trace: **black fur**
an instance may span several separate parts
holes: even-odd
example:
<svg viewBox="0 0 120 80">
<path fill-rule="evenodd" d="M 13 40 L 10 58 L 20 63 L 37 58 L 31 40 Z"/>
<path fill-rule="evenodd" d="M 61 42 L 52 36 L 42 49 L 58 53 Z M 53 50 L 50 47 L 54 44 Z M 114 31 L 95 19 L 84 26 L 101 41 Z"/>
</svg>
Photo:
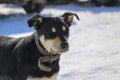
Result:
<svg viewBox="0 0 120 80">
<path fill-rule="evenodd" d="M 25 79 L 29 76 L 40 77 L 51 77 L 51 76 L 59 71 L 59 59 L 58 59 L 51 63 L 44 63 L 44 65 L 49 66 L 52 68 L 52 71 L 48 72 L 43 71 L 39 69 L 38 65 L 38 61 L 41 56 L 45 56 L 37 49 L 35 41 L 35 34 L 37 34 L 39 36 L 43 35 L 44 33 L 45 39 L 53 39 L 58 36 L 62 42 L 65 42 L 65 38 L 63 36 L 69 37 L 69 24 L 66 22 L 62 20 L 58 17 L 50 18 L 52 17 L 42 17 L 38 15 L 30 19 L 28 22 L 29 27 L 35 26 L 34 27 L 36 30 L 36 32 L 31 35 L 26 37 L 16 38 L 8 37 L 4 36 L 0 36 L 0 80 L 27 80 Z M 51 28 L 53 26 L 57 29 L 56 33 L 52 34 L 54 33 L 49 32 Z M 63 26 L 67 27 L 66 28 L 66 30 L 64 33 L 61 28 Z M 39 23 L 39 20 L 37 23 L 37 18 L 42 18 L 42 22 Z M 71 15 L 71 13 L 67 13 L 67 15 L 64 15 L 65 18 L 70 15 Z M 34 26 L 33 24 L 36 22 L 36 23 Z"/>
<path fill-rule="evenodd" d="M 37 63 L 40 56 L 44 56 L 37 50 L 35 43 L 35 40 L 34 39 L 35 35 L 33 33 L 33 35 L 26 37 L 24 37 L 17 39 L 12 38 L 8 37 L 1 36 L 0 39 L 0 43 L 1 41 L 0 46 L 0 78 L 2 77 L 1 75 L 3 75 L 7 77 L 2 79 L 5 80 L 10 80 L 8 79 L 17 80 L 26 80 L 27 77 L 31 75 L 31 76 L 38 77 L 42 77 L 44 76 L 49 77 L 53 75 L 55 73 L 59 71 L 59 68 L 58 63 L 59 59 L 54 62 L 51 64 L 53 69 L 52 70 L 51 72 L 47 72 L 41 71 L 38 67 Z"/>
</svg>

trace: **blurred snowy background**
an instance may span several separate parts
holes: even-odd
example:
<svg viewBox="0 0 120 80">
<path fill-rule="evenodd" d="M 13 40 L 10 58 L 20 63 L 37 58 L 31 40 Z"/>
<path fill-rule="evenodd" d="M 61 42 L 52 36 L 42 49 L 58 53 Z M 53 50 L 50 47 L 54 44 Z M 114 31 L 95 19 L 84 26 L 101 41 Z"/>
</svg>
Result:
<svg viewBox="0 0 120 80">
<path fill-rule="evenodd" d="M 62 57 L 60 63 L 61 68 L 60 71 L 59 75 L 58 80 L 120 80 L 120 8 L 118 7 L 83 7 L 71 4 L 68 5 L 62 5 L 56 6 L 58 5 L 50 6 L 46 6 L 44 10 L 41 13 L 41 15 L 46 16 L 59 16 L 68 11 L 78 14 L 80 21 L 77 21 L 76 17 L 71 28 L 70 29 L 70 41 L 69 39 L 70 47 L 70 51 L 62 55 Z M 0 35 L 6 35 L 14 37 L 18 37 L 30 35 L 34 30 L 34 29 L 28 27 L 27 22 L 27 20 L 37 13 L 35 13 L 27 15 L 23 15 L 26 14 L 24 10 L 21 7 L 3 4 L 0 4 L 0 13 L 2 14 L 11 15 L 7 17 L 1 15 L 0 18 Z M 16 14 L 16 15 L 12 15 L 11 14 Z M 23 14 L 21 15 L 17 15 L 18 14 Z"/>
</svg>

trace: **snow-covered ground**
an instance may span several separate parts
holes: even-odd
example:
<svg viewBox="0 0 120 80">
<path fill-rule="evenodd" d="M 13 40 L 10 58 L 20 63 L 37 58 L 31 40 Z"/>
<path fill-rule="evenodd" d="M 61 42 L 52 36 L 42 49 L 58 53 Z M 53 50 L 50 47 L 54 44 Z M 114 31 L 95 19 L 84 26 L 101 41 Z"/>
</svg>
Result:
<svg viewBox="0 0 120 80">
<path fill-rule="evenodd" d="M 61 67 L 59 75 L 58 80 L 120 80 L 120 8 L 110 8 L 102 7 L 98 8 L 92 7 L 91 8 L 72 5 L 63 5 L 61 6 L 47 6 L 43 11 L 41 14 L 47 16 L 57 16 L 62 14 L 67 11 L 75 12 L 79 16 L 80 20 L 81 21 L 77 21 L 77 19 L 74 20 L 72 27 L 70 27 L 70 41 L 69 39 L 70 47 L 70 51 L 62 55 L 61 61 L 60 64 Z M 35 14 L 26 16 L 19 17 L 21 16 L 7 18 L 3 19 L 0 20 L 0 34 L 8 35 L 16 37 L 24 36 L 28 35 L 32 33 L 33 29 L 29 29 L 27 25 L 27 19 L 28 19 Z M 20 8 L 17 8 L 21 10 L 20 14 L 25 12 Z M 13 7 L 10 11 L 10 12 L 16 10 Z M 2 10 L 6 8 L 0 6 L 1 11 Z"/>
</svg>

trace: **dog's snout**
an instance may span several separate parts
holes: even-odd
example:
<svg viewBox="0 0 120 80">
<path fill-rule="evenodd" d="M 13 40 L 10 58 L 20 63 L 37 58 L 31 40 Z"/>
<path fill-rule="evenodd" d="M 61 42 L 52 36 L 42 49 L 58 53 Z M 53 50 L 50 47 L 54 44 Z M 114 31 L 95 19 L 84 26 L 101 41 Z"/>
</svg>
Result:
<svg viewBox="0 0 120 80">
<path fill-rule="evenodd" d="M 62 43 L 61 44 L 61 48 L 64 49 L 68 49 L 69 46 L 68 43 L 64 42 Z"/>
</svg>

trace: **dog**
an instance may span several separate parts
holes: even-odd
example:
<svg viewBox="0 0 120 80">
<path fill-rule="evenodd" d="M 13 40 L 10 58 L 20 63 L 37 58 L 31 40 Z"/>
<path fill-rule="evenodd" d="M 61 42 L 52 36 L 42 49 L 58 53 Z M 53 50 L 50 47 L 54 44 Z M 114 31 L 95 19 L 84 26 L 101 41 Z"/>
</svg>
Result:
<svg viewBox="0 0 120 80">
<path fill-rule="evenodd" d="M 35 30 L 35 32 L 31 35 L 26 37 L 14 38 L 6 36 L 0 36 L 0 80 L 57 80 L 57 76 L 59 71 L 59 62 L 61 54 L 62 54 L 68 51 L 69 49 L 68 38 L 69 40 L 69 29 L 73 21 L 74 15 L 79 21 L 79 18 L 76 13 L 67 12 L 62 15 L 63 16 L 55 17 L 45 17 L 38 15 L 34 16 L 28 20 L 28 25 L 31 29 L 32 26 Z"/>
</svg>

